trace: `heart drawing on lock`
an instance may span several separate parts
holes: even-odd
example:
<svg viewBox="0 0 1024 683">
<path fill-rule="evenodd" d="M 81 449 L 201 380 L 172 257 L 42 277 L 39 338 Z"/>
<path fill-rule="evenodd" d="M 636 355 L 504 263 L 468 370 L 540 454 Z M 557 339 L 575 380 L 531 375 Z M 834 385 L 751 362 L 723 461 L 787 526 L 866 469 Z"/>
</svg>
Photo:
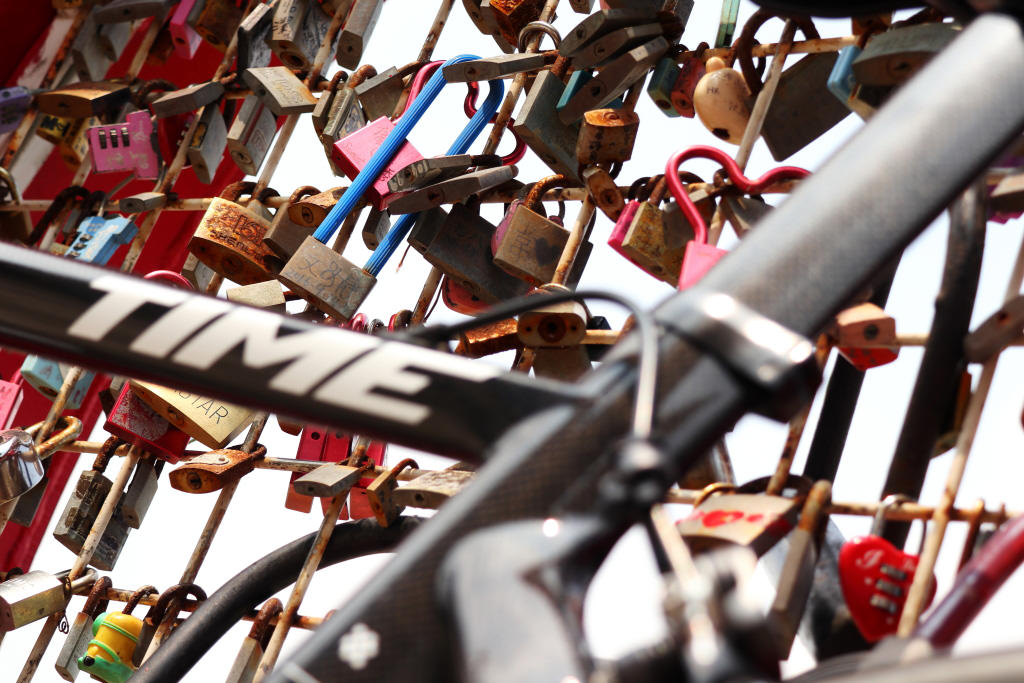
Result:
<svg viewBox="0 0 1024 683">
<path fill-rule="evenodd" d="M 875 642 L 886 636 L 896 632 L 901 614 L 918 565 L 918 557 L 898 549 L 883 538 L 869 535 L 855 538 L 844 544 L 840 551 L 838 569 L 841 588 L 853 621 L 867 641 Z M 936 587 L 933 575 L 923 609 L 927 609 L 935 596 Z"/>
</svg>

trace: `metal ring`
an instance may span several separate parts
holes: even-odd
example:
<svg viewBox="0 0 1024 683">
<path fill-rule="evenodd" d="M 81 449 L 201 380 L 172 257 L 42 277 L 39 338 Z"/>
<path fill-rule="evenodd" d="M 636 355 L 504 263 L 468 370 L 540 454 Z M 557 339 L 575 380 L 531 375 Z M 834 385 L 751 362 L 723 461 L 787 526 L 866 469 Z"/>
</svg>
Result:
<svg viewBox="0 0 1024 683">
<path fill-rule="evenodd" d="M 549 36 L 554 41 L 555 49 L 559 49 L 561 44 L 561 35 L 551 23 L 539 20 L 528 23 L 520 32 L 518 40 L 518 48 L 520 52 L 526 52 L 526 43 L 531 34 L 537 32 L 541 32 Z"/>
</svg>

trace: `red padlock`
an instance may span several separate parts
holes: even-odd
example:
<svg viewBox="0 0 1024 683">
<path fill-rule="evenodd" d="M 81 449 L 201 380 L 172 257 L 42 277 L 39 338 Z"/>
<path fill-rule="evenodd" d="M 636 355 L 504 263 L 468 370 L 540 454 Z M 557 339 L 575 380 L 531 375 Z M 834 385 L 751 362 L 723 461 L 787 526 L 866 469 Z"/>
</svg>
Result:
<svg viewBox="0 0 1024 683">
<path fill-rule="evenodd" d="M 366 490 L 374 481 L 376 474 L 372 476 L 363 478 L 351 489 L 348 502 L 341 512 L 340 519 L 350 519 L 355 520 L 374 517 L 375 514 L 367 498 Z M 387 443 L 380 441 L 370 441 L 366 447 L 365 457 L 377 467 L 383 466 L 387 451 Z M 357 441 L 356 450 L 360 447 Z"/>
<path fill-rule="evenodd" d="M 886 497 L 879 506 L 869 535 L 854 538 L 844 544 L 839 553 L 838 571 L 841 588 L 852 618 L 858 629 L 868 642 L 875 642 L 888 635 L 896 633 L 903 608 L 918 565 L 919 557 L 898 549 L 879 535 L 884 525 L 886 510 L 898 502 L 909 501 L 909 497 L 894 494 Z M 934 597 L 936 588 L 935 579 L 933 574 L 923 609 L 927 609 Z"/>
<path fill-rule="evenodd" d="M 175 464 L 184 454 L 185 448 L 190 439 L 187 434 L 177 429 L 155 411 L 131 390 L 130 386 L 126 381 L 104 425 L 106 431 L 128 442 L 136 445 L 155 456 Z"/>
<path fill-rule="evenodd" d="M 685 290 L 700 280 L 727 252 L 708 243 L 708 231 L 706 223 L 686 190 L 677 172 L 683 161 L 695 158 L 706 158 L 718 162 L 723 168 L 735 187 L 748 194 L 759 194 L 771 185 L 784 180 L 802 178 L 810 174 L 807 170 L 796 167 L 784 166 L 771 170 L 754 181 L 747 178 L 732 158 L 719 149 L 708 146 L 693 146 L 676 153 L 669 160 L 666 166 L 666 176 L 669 187 L 684 216 L 689 222 L 694 232 L 694 239 L 687 243 L 680 275 L 678 290 Z"/>
<path fill-rule="evenodd" d="M 23 397 L 23 391 L 20 377 L 16 377 L 14 382 L 9 382 L 0 380 L 0 430 L 4 430 L 10 428 L 17 412 L 21 405 Z"/>
</svg>

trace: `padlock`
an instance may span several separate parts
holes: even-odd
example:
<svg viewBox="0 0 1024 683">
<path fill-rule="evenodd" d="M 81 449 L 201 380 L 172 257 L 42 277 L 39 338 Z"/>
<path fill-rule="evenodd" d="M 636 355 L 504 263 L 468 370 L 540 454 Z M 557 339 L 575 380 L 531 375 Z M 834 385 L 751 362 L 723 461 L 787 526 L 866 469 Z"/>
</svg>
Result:
<svg viewBox="0 0 1024 683">
<path fill-rule="evenodd" d="M 594 77 L 593 72 L 588 69 L 581 69 L 573 72 L 569 77 L 555 107 L 559 113 L 566 108 L 572 100 Z M 619 97 L 608 104 L 606 108 L 616 109 L 624 106 L 623 98 Z M 577 117 L 578 124 L 580 117 Z"/>
<path fill-rule="evenodd" d="M 292 211 L 294 205 L 307 197 L 314 197 L 322 194 L 313 186 L 302 186 L 293 191 L 287 203 L 278 208 L 270 227 L 263 240 L 265 245 L 281 260 L 286 261 L 292 256 L 305 238 L 311 236 L 316 226 L 307 224 L 304 220 L 301 224 L 296 221 L 295 216 L 296 212 Z M 304 216 L 300 210 L 299 215 Z M 307 213 L 313 210 L 307 209 Z"/>
<path fill-rule="evenodd" d="M 367 494 L 368 487 L 372 485 L 377 477 L 372 476 L 363 478 L 350 490 L 348 502 L 342 509 L 340 518 L 353 520 L 364 519 L 376 516 Z M 365 437 L 359 437 L 353 446 L 352 455 L 347 463 L 352 466 L 383 467 L 387 452 L 387 443 L 379 441 L 371 440 Z M 330 502 L 322 498 L 322 506 Z"/>
<path fill-rule="evenodd" d="M 217 275 L 213 270 L 203 263 L 199 261 L 195 254 L 189 253 L 186 258 L 181 270 L 182 276 L 198 291 L 207 291 L 212 280 Z"/>
<path fill-rule="evenodd" d="M 515 53 L 480 59 L 450 65 L 444 68 L 444 74 L 448 83 L 492 80 L 520 73 L 537 71 L 543 68 L 550 60 L 544 53 Z"/>
<path fill-rule="evenodd" d="M 28 90 L 20 86 L 14 86 L 0 89 L 0 135 L 16 129 L 27 112 L 32 99 Z"/>
<path fill-rule="evenodd" d="M 307 425 L 301 433 L 295 458 L 300 460 L 341 463 L 348 459 L 351 446 L 351 436 L 344 432 L 333 431 L 321 426 Z M 295 511 L 308 513 L 312 506 L 312 494 L 300 490 L 303 486 L 295 487 L 295 483 L 303 477 L 294 472 L 290 480 L 284 507 Z"/>
<path fill-rule="evenodd" d="M 868 86 L 893 86 L 902 84 L 912 77 L 924 64 L 953 40 L 959 33 L 959 29 L 943 22 L 931 22 L 893 28 L 873 36 L 853 63 L 853 72 L 858 82 Z"/>
<path fill-rule="evenodd" d="M 862 51 L 858 45 L 850 45 L 843 48 L 838 52 L 838 56 L 826 83 L 827 88 L 845 107 L 853 94 L 854 90 L 858 84 L 853 71 L 853 63 Z"/>
<path fill-rule="evenodd" d="M 259 611 L 225 679 L 225 683 L 252 683 L 267 644 L 274 630 L 271 626 L 270 621 L 273 617 L 280 615 L 283 609 L 282 604 L 277 598 L 270 598 L 263 605 Z"/>
<path fill-rule="evenodd" d="M 454 352 L 458 355 L 464 355 L 470 358 L 479 358 L 523 347 L 518 334 L 518 322 L 514 317 L 484 325 L 460 333 L 459 342 Z"/>
<path fill-rule="evenodd" d="M 639 126 L 639 117 L 632 111 L 625 109 L 606 109 L 589 110 L 584 114 L 576 149 L 577 161 L 582 165 L 619 162 L 625 162 L 631 158 Z"/>
<path fill-rule="evenodd" d="M 185 460 L 169 474 L 170 485 L 175 489 L 186 493 L 201 494 L 220 490 L 226 485 L 234 482 L 255 469 L 255 462 L 267 453 L 265 447 L 261 446 L 251 453 L 236 449 L 220 449 L 192 457 Z"/>
<path fill-rule="evenodd" d="M 762 126 L 761 135 L 775 160 L 781 161 L 804 148 L 832 128 L 849 115 L 849 109 L 827 93 L 828 79 L 838 58 L 834 52 L 807 55 L 782 72 Z M 752 18 L 744 28 L 735 48 L 750 92 L 756 97 L 762 86 L 754 70 L 751 52 L 753 35 L 760 23 Z M 797 20 L 807 40 L 817 39 L 818 35 L 810 20 Z M 769 13 L 757 12 L 765 19 L 769 18 Z"/>
<path fill-rule="evenodd" d="M 150 105 L 150 109 L 157 118 L 165 118 L 188 113 L 213 104 L 223 96 L 225 91 L 224 87 L 219 81 L 210 81 L 191 85 L 181 89 L 165 93 L 153 101 Z"/>
<path fill-rule="evenodd" d="M 536 347 L 569 347 L 581 344 L 586 333 L 589 312 L 581 302 L 569 300 L 555 304 L 543 305 L 522 314 L 518 317 L 517 332 L 520 340 L 525 346 Z M 540 291 L 548 291 L 556 293 L 569 292 L 567 287 L 549 284 L 543 286 Z"/>
<path fill-rule="evenodd" d="M 105 576 L 97 579 L 93 585 L 83 607 L 69 628 L 66 639 L 55 661 L 55 668 L 60 676 L 64 679 L 73 682 L 79 673 L 78 658 L 85 654 L 89 643 L 93 636 L 93 624 L 96 617 L 106 611 L 109 602 L 104 596 L 112 584 L 111 579 Z"/>
<path fill-rule="evenodd" d="M 90 117 L 86 119 L 76 119 L 72 121 L 66 135 L 58 145 L 58 150 L 62 160 L 69 169 L 77 169 L 88 157 L 90 149 L 88 137 L 88 129 L 101 123 L 97 117 Z"/>
<path fill-rule="evenodd" d="M 347 320 L 352 317 L 376 283 L 376 277 L 357 265 L 349 261 L 313 236 L 309 236 L 302 243 L 278 274 L 278 279 L 299 295 L 324 312 L 340 320 Z"/>
<path fill-rule="evenodd" d="M 252 67 L 243 72 L 243 79 L 253 89 L 253 93 L 277 116 L 312 112 L 316 104 L 316 100 L 305 85 L 285 66 L 276 66 L 274 67 Z"/>
<path fill-rule="evenodd" d="M 238 71 L 243 71 L 248 68 L 269 66 L 272 51 L 266 41 L 270 35 L 275 6 L 267 3 L 259 3 L 246 16 L 239 25 L 237 33 L 237 56 L 236 60 Z"/>
<path fill-rule="evenodd" d="M 592 41 L 575 51 L 571 58 L 574 69 L 589 69 L 606 65 L 611 60 L 663 34 L 664 30 L 661 23 L 648 21 L 614 30 Z"/>
<path fill-rule="evenodd" d="M 886 513 L 894 504 L 911 500 L 906 496 L 894 494 L 888 496 L 879 504 L 869 535 L 856 537 L 844 543 L 839 553 L 838 566 L 839 582 L 851 617 L 864 638 L 872 643 L 896 632 L 904 604 L 918 566 L 919 556 L 903 552 L 881 537 Z M 934 598 L 936 586 L 934 574 L 930 581 L 928 592 L 921 609 L 926 610 Z M 926 528 L 922 533 L 922 547 L 926 534 Z"/>
<path fill-rule="evenodd" d="M 337 166 L 351 179 L 355 179 L 370 160 L 378 149 L 395 128 L 395 124 L 388 117 L 381 117 L 334 143 L 332 157 Z M 393 158 L 387 163 L 384 169 L 367 189 L 364 196 L 372 205 L 379 209 L 385 208 L 386 198 L 390 193 L 388 186 L 389 180 L 401 170 L 412 163 L 424 158 L 409 141 L 404 141 Z"/>
<path fill-rule="evenodd" d="M 269 35 L 266 39 L 267 44 L 282 63 L 293 69 L 302 70 L 308 69 L 310 56 L 303 53 L 308 47 L 302 44 L 302 24 L 313 3 L 309 0 L 279 0 L 273 12 L 273 17 Z"/>
<path fill-rule="evenodd" d="M 894 319 L 886 314 L 879 306 L 871 303 L 863 303 L 836 314 L 834 336 L 838 352 L 857 369 L 862 371 L 890 363 L 897 359 L 899 352 Z M 873 345 L 868 347 L 863 346 L 866 342 Z"/>
<path fill-rule="evenodd" d="M 539 19 L 543 3 L 539 0 L 487 0 L 484 5 L 489 6 L 491 10 L 500 35 L 509 43 L 515 46 L 518 42 L 520 33 L 529 23 Z"/>
<path fill-rule="evenodd" d="M 364 469 L 336 463 L 323 465 L 312 471 L 296 479 L 292 484 L 296 493 L 310 497 L 332 498 L 337 495 L 346 493 L 363 477 Z"/>
<path fill-rule="evenodd" d="M 148 112 L 136 111 L 128 114 L 124 123 L 95 126 L 89 127 L 88 132 L 93 171 L 98 173 L 120 171 L 131 171 L 139 179 L 157 179 L 161 167 L 153 142 L 153 124 Z"/>
<path fill-rule="evenodd" d="M 252 410 L 189 392 L 131 379 L 130 384 L 133 391 L 154 410 L 177 428 L 211 449 L 222 449 L 243 430 L 255 418 Z"/>
<path fill-rule="evenodd" d="M 393 502 L 397 505 L 428 509 L 438 509 L 448 500 L 453 497 L 472 481 L 474 472 L 465 468 L 462 462 L 442 470 L 433 471 L 422 475 L 395 490 L 391 496 Z"/>
<path fill-rule="evenodd" d="M 659 205 L 665 194 L 667 184 L 663 176 L 657 183 L 648 200 L 643 202 L 637 202 L 627 225 L 621 220 L 613 231 L 608 244 L 650 275 L 677 287 L 687 242 L 693 238 L 693 232 L 685 229 L 675 230 L 665 223 Z"/>
<path fill-rule="evenodd" d="M 66 258 L 89 262 L 95 265 L 107 265 L 121 246 L 129 245 L 138 233 L 138 227 L 134 222 L 123 216 L 116 216 L 109 218 L 102 218 L 98 216 L 89 216 L 79 224 L 78 233 L 65 254 Z"/>
<path fill-rule="evenodd" d="M 367 65 L 356 71 L 348 80 L 345 86 L 338 89 L 330 97 L 327 109 L 327 114 L 320 137 L 324 150 L 332 169 L 337 176 L 345 173 L 339 168 L 334 160 L 334 144 L 357 131 L 367 124 L 366 117 L 355 95 L 353 83 L 361 81 L 361 74 L 376 73 L 372 66 Z"/>
<path fill-rule="evenodd" d="M 583 345 L 565 347 L 557 347 L 536 348 L 532 369 L 535 376 L 565 382 L 575 382 L 592 369 L 587 348 Z"/>
<path fill-rule="evenodd" d="M 662 113 L 671 118 L 678 117 L 682 114 L 674 106 L 672 100 L 673 89 L 681 74 L 681 68 L 672 57 L 667 57 L 660 60 L 654 70 L 646 89 L 647 94 Z"/>
<path fill-rule="evenodd" d="M 26 243 L 32 235 L 33 227 L 28 211 L 2 211 L 0 215 L 0 240 Z M 14 204 L 21 204 L 21 196 L 13 177 L 6 168 L 0 167 L 0 203 L 6 195 L 10 195 L 9 201 Z"/>
<path fill-rule="evenodd" d="M 676 523 L 676 528 L 693 553 L 702 553 L 730 543 L 748 547 L 758 556 L 763 555 L 794 527 L 804 498 L 811 487 L 811 481 L 791 475 L 780 495 L 768 495 L 763 492 L 769 478 L 755 480 L 738 488 L 716 484 L 709 486 L 696 502 L 690 514 Z M 735 493 L 721 493 L 713 496 L 714 491 L 735 489 Z M 785 495 L 788 490 L 792 495 Z"/>
<path fill-rule="evenodd" d="M 188 435 L 172 426 L 169 422 L 155 411 L 132 390 L 129 384 L 125 383 L 104 424 L 104 430 L 124 440 L 137 445 L 143 450 L 174 464 L 182 457 L 189 439 Z"/>
<path fill-rule="evenodd" d="M 536 78 L 518 115 L 513 129 L 551 170 L 574 181 L 578 179 L 578 165 L 575 152 L 579 134 L 579 123 L 564 124 L 559 118 L 556 105 L 566 88 L 560 78 L 551 71 L 542 71 Z"/>
<path fill-rule="evenodd" d="M 569 235 L 568 230 L 537 212 L 542 209 L 540 198 L 544 192 L 554 186 L 565 185 L 568 180 L 563 176 L 550 176 L 535 183 L 521 205 L 511 207 L 495 231 L 491 244 L 495 264 L 504 271 L 536 286 L 550 282 Z"/>
<path fill-rule="evenodd" d="M 254 95 L 245 98 L 234 121 L 227 133 L 226 144 L 232 159 L 241 171 L 249 175 L 256 175 L 268 152 L 276 131 L 276 116 Z"/>
<path fill-rule="evenodd" d="M 526 283 L 514 277 L 497 266 L 492 256 L 490 246 L 494 228 L 484 219 L 479 216 L 479 203 L 472 199 L 469 204 L 455 204 L 443 222 L 439 226 L 422 253 L 425 259 L 485 303 L 490 304 L 524 295 L 529 288 Z"/>
<path fill-rule="evenodd" d="M 695 114 L 694 97 L 698 83 L 704 76 L 706 72 L 705 61 L 692 55 L 684 58 L 681 64 L 677 78 L 671 89 L 669 97 L 675 111 L 681 116 L 694 119 Z"/>
<path fill-rule="evenodd" d="M 583 170 L 583 181 L 589 196 L 596 206 L 600 210 L 612 221 L 617 221 L 625 206 L 624 196 L 610 173 L 601 167 L 594 166 Z"/>
<path fill-rule="evenodd" d="M 128 22 L 149 17 L 153 17 L 161 14 L 172 4 L 172 0 L 114 0 L 97 9 L 95 17 L 98 23 L 109 23 Z"/>
<path fill-rule="evenodd" d="M 758 194 L 773 184 L 782 180 L 806 177 L 808 171 L 795 167 L 779 167 L 764 174 L 755 181 L 748 180 L 732 158 L 717 148 L 706 146 L 694 146 L 678 152 L 672 156 L 666 166 L 666 176 L 668 185 L 680 208 L 693 230 L 695 238 L 687 243 L 679 279 L 679 290 L 687 289 L 701 279 L 727 252 L 707 243 L 707 224 L 682 184 L 678 172 L 679 164 L 690 158 L 708 158 L 718 162 L 736 187 L 749 194 Z"/>
<path fill-rule="evenodd" d="M 100 43 L 99 36 L 100 25 L 95 22 L 95 10 L 86 15 L 71 45 L 69 50 L 73 65 L 80 81 L 97 81 L 103 79 L 113 63 L 113 59 L 105 53 Z"/>
<path fill-rule="evenodd" d="M 5 429 L 0 432 L 0 503 L 5 503 L 21 496 L 37 485 L 42 480 L 44 473 L 42 464 L 32 438 L 28 433 L 18 430 Z"/>
<path fill-rule="evenodd" d="M 590 44 L 597 39 L 614 31 L 636 25 L 648 23 L 652 20 L 653 14 L 648 8 L 640 7 L 635 4 L 627 7 L 612 9 L 603 9 L 593 13 L 581 22 L 564 37 L 558 49 L 561 55 L 570 58 L 576 55 L 586 45 Z"/>
<path fill-rule="evenodd" d="M 52 401 L 57 397 L 65 378 L 70 371 L 71 366 L 31 354 L 26 356 L 20 369 L 23 380 L 41 394 Z M 94 371 L 83 371 L 78 380 L 72 387 L 65 405 L 66 409 L 73 410 L 79 408 L 85 399 L 95 375 Z"/>
<path fill-rule="evenodd" d="M 336 51 L 336 60 L 339 66 L 349 69 L 355 69 L 362 60 L 363 52 L 372 34 L 378 20 L 384 0 L 354 0 L 349 11 L 345 24 L 338 37 Z"/>
<path fill-rule="evenodd" d="M 780 659 L 788 657 L 815 581 L 815 567 L 828 520 L 828 507 L 831 502 L 832 483 L 823 479 L 813 485 L 804 502 L 796 528 L 789 535 L 785 559 L 779 579 L 775 598 L 768 614 L 776 640 L 776 646 Z"/>
<path fill-rule="evenodd" d="M 353 90 L 368 120 L 372 121 L 382 117 L 390 118 L 393 114 L 401 97 L 404 88 L 403 79 L 405 74 L 393 66 L 373 76 L 365 79 L 357 85 L 353 86 Z"/>
<path fill-rule="evenodd" d="M 198 0 L 183 0 L 176 6 L 169 23 L 169 31 L 174 44 L 175 52 L 181 57 L 187 60 L 193 58 L 202 40 L 195 30 L 187 21 L 189 15 Z"/>
<path fill-rule="evenodd" d="M 121 515 L 126 523 L 132 528 L 137 529 L 141 527 L 141 523 L 145 516 L 158 488 L 159 476 L 164 464 L 163 460 L 148 455 L 139 460 L 128 486 L 120 503 Z"/>
<path fill-rule="evenodd" d="M 476 195 L 505 183 L 513 178 L 518 172 L 517 166 L 510 165 L 482 169 L 450 178 L 398 195 L 392 195 L 387 198 L 388 212 L 392 214 L 404 214 L 417 213 L 446 204 L 452 204 L 466 200 L 472 195 Z"/>
<path fill-rule="evenodd" d="M 134 671 L 132 660 L 142 626 L 142 619 L 122 612 L 105 612 L 96 617 L 93 623 L 94 637 L 89 643 L 85 654 L 78 659 L 78 666 L 80 670 L 105 683 L 122 683 L 128 679 Z"/>
<path fill-rule="evenodd" d="M 21 405 L 24 396 L 21 383 L 17 383 L 0 380 L 0 430 L 6 430 L 10 428 Z"/>
<path fill-rule="evenodd" d="M 440 208 L 434 208 L 420 213 L 417 217 L 416 221 L 407 238 L 409 244 L 421 254 L 425 252 L 442 226 L 448 220 L 448 212 Z"/>
<path fill-rule="evenodd" d="M 383 527 L 387 527 L 396 522 L 405 508 L 394 500 L 394 494 L 398 487 L 398 476 L 405 468 L 419 468 L 413 459 L 404 459 L 390 470 L 382 473 L 367 487 L 366 495 L 378 524 Z"/>
<path fill-rule="evenodd" d="M 660 35 L 631 49 L 615 58 L 600 71 L 599 75 L 588 81 L 567 103 L 557 114 L 562 123 L 568 124 L 581 119 L 586 111 L 608 106 L 648 72 L 668 50 L 669 45 L 666 39 Z"/>
<path fill-rule="evenodd" d="M 116 439 L 108 439 L 101 454 L 97 456 L 93 469 L 83 471 L 53 532 L 54 538 L 76 555 L 80 552 L 99 514 L 105 499 L 112 488 L 112 482 L 102 474 L 112 453 L 119 443 Z M 125 543 L 130 530 L 118 507 L 109 521 L 90 562 L 93 566 L 106 571 L 112 570 Z"/>
<path fill-rule="evenodd" d="M 67 579 L 69 572 L 63 572 L 56 575 L 40 570 L 36 570 L 8 578 L 0 584 L 0 633 L 5 633 L 38 620 L 61 612 L 65 607 L 72 592 L 82 587 L 92 584 L 97 579 L 97 572 L 90 568 L 72 582 Z"/>
<path fill-rule="evenodd" d="M 226 278 L 241 285 L 252 284 L 272 279 L 276 256 L 262 243 L 271 221 L 240 205 L 236 202 L 243 192 L 253 191 L 255 183 L 234 183 L 225 187 L 220 196 L 213 198 L 189 243 L 189 250 L 208 266 Z"/>
<path fill-rule="evenodd" d="M 228 300 L 236 303 L 240 303 L 286 314 L 286 299 L 279 283 L 272 280 L 260 283 L 227 289 L 225 293 Z"/>
<path fill-rule="evenodd" d="M 73 120 L 68 118 L 45 114 L 39 117 L 39 123 L 34 133 L 41 138 L 55 145 L 59 145 L 67 138 L 71 131 Z"/>
<path fill-rule="evenodd" d="M 762 219 L 774 208 L 758 197 L 726 194 L 722 198 L 719 205 L 723 216 L 732 226 L 738 236 L 742 236 L 753 229 L 754 225 Z"/>
<path fill-rule="evenodd" d="M 467 173 L 473 168 L 492 168 L 501 164 L 501 158 L 497 155 L 479 155 L 462 154 L 424 158 L 414 162 L 398 171 L 388 182 L 388 190 L 394 193 L 416 189 Z"/>
<path fill-rule="evenodd" d="M 244 14 L 242 7 L 238 6 L 237 0 L 204 0 L 201 10 L 195 18 L 194 27 L 203 40 L 221 52 L 226 52 L 229 44 L 234 36 Z"/>
<path fill-rule="evenodd" d="M 207 185 L 212 182 L 225 151 L 227 140 L 227 131 L 222 113 L 216 105 L 205 106 L 196 127 L 192 139 L 187 149 L 187 158 L 199 182 Z"/>
<path fill-rule="evenodd" d="M 693 104 L 697 115 L 704 126 L 720 139 L 735 144 L 739 144 L 750 118 L 752 96 L 742 75 L 734 69 L 728 67 L 720 57 L 711 57 L 705 64 L 706 74 L 699 80 L 693 95 Z"/>
<path fill-rule="evenodd" d="M 373 250 L 378 247 L 391 228 L 391 214 L 387 211 L 381 211 L 371 207 L 361 232 L 362 237 L 364 244 L 368 249 Z"/>
<path fill-rule="evenodd" d="M 318 137 L 322 136 L 329 117 L 330 109 L 331 105 L 338 90 L 343 87 L 348 78 L 348 74 L 343 71 L 338 71 L 328 82 L 326 89 L 322 90 L 318 97 L 311 116 L 311 120 L 315 131 Z"/>
</svg>

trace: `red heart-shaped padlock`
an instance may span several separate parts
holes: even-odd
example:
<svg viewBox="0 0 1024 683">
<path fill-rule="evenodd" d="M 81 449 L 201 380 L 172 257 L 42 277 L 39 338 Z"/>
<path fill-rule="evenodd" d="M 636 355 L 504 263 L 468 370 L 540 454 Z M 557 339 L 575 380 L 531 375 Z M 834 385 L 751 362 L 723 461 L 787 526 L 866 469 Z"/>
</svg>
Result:
<svg viewBox="0 0 1024 683">
<path fill-rule="evenodd" d="M 869 535 L 855 538 L 845 543 L 840 551 L 838 567 L 841 589 L 854 622 L 867 641 L 874 642 L 897 631 L 899 621 L 918 563 L 918 557 L 898 549 L 880 536 Z M 933 576 L 924 608 L 930 606 L 935 594 L 935 581 Z"/>
</svg>

